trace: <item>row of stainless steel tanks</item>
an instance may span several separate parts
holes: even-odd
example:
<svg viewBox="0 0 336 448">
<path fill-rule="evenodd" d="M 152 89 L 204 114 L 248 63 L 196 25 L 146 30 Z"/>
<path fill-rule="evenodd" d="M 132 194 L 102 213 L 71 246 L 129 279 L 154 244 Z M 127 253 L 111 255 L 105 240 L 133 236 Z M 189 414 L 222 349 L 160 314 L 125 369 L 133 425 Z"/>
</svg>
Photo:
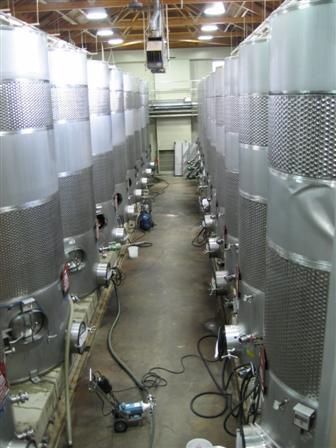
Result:
<svg viewBox="0 0 336 448">
<path fill-rule="evenodd" d="M 100 261 L 99 252 L 104 247 L 126 241 L 125 222 L 136 215 L 136 203 L 143 194 L 151 172 L 148 126 L 148 84 L 102 61 L 89 59 L 86 52 L 5 15 L 1 13 L 0 18 L 0 262 L 0 337 L 1 346 L 0 369 L 0 409 L 7 409 L 10 405 L 7 381 L 14 383 L 38 376 L 60 363 L 64 358 L 64 341 L 69 311 L 70 295 L 83 297 L 108 284 L 111 276 L 111 265 Z M 13 434 L 7 419 L 0 417 L 1 446 L 7 446 Z M 6 371 L 2 353 L 6 354 Z"/>
<path fill-rule="evenodd" d="M 224 65 L 199 83 L 199 137 L 203 170 L 200 177 L 200 201 L 204 215 L 203 224 L 208 234 L 207 251 L 216 260 L 212 285 L 213 292 L 225 298 L 227 305 L 233 308 L 232 324 L 224 326 L 227 348 L 225 356 L 238 356 L 240 363 L 253 363 L 263 390 L 261 424 L 245 428 L 238 437 L 237 446 L 256 447 L 336 447 L 335 435 L 329 421 L 334 415 L 335 403 L 330 402 L 330 391 L 334 389 L 335 349 L 328 336 L 335 321 L 335 289 L 330 290 L 336 280 L 331 275 L 336 269 L 333 248 L 335 231 L 336 131 L 336 0 L 290 0 L 273 13 L 262 33 L 247 39 L 240 45 L 236 54 L 225 59 Z"/>
</svg>

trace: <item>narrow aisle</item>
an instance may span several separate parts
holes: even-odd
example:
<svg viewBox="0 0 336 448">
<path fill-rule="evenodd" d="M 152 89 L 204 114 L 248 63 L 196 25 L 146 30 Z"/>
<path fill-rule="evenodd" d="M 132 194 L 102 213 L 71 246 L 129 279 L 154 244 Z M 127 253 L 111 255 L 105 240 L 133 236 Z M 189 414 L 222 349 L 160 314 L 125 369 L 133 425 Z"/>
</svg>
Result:
<svg viewBox="0 0 336 448">
<path fill-rule="evenodd" d="M 126 275 L 124 283 L 119 289 L 122 311 L 121 318 L 113 338 L 115 350 L 140 379 L 152 366 L 160 366 L 180 371 L 180 356 L 195 353 L 198 339 L 206 333 L 202 324 L 214 315 L 216 310 L 216 299 L 208 296 L 210 273 L 207 257 L 202 256 L 202 250 L 192 247 L 191 242 L 201 219 L 198 210 L 196 184 L 182 178 L 166 177 L 170 185 L 164 194 L 157 197 L 153 205 L 154 229 L 143 238 L 153 243 L 152 247 L 140 249 L 138 259 L 126 261 L 122 268 Z M 198 393 L 216 390 L 201 361 L 195 358 L 185 360 L 186 371 L 182 376 L 156 371 L 167 379 L 168 386 L 151 391 L 157 400 L 155 448 L 184 448 L 190 439 L 198 437 L 205 438 L 216 444 L 230 448 L 234 446 L 233 439 L 225 435 L 222 424 L 224 418 L 210 419 L 201 419 L 190 411 L 190 400 Z M 95 394 L 88 392 L 88 373 L 83 374 L 78 386 L 73 407 L 74 433 L 74 446 L 86 448 L 148 448 L 149 424 L 129 428 L 126 433 L 114 434 L 112 427 L 113 421 L 111 416 L 102 417 L 101 404 Z M 133 386 L 126 374 L 119 369 L 108 353 L 106 345 L 107 334 L 115 315 L 115 300 L 113 295 L 112 300 L 96 337 L 87 368 L 91 367 L 109 378 L 115 391 Z M 197 409 L 204 413 L 215 413 L 224 407 L 223 397 L 209 396 L 196 403 Z M 136 388 L 117 394 L 121 401 L 138 401 L 141 397 Z M 214 340 L 206 340 L 203 345 L 205 355 L 209 358 L 213 357 Z M 220 365 L 210 366 L 219 378 Z M 109 408 L 105 407 L 104 412 L 108 412 Z"/>
</svg>

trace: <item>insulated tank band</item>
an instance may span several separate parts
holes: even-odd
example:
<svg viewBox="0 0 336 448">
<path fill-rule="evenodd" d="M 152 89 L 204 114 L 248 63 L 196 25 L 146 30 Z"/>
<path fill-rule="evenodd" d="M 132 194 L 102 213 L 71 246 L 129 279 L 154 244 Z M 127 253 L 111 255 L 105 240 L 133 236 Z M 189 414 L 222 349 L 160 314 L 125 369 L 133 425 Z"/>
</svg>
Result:
<svg viewBox="0 0 336 448">
<path fill-rule="evenodd" d="M 227 132 L 231 132 L 238 133 L 239 131 L 239 97 L 237 96 L 226 96 L 224 100 L 224 118 L 226 129 Z"/>
<path fill-rule="evenodd" d="M 88 90 L 87 85 L 63 86 L 55 86 L 53 85 L 51 89 L 53 117 L 55 121 L 82 121 L 89 120 Z"/>
<path fill-rule="evenodd" d="M 92 167 L 89 167 L 73 175 L 59 178 L 59 186 L 61 202 L 61 208 L 63 228 L 64 238 L 82 234 L 88 231 L 88 227 L 94 226 L 94 222 L 95 212 L 92 183 Z"/>
<path fill-rule="evenodd" d="M 267 247 L 267 267 L 265 318 L 265 329 L 267 348 L 267 353 L 270 367 L 276 376 L 288 386 L 303 395 L 313 399 L 317 398 L 319 393 L 320 373 L 322 363 L 327 302 L 329 289 L 329 272 L 319 270 L 306 267 L 282 257 L 274 249 Z"/>
<path fill-rule="evenodd" d="M 310 95 L 270 95 L 270 120 L 273 126 L 270 138 L 270 164 L 272 168 L 289 174 L 322 179 L 336 178 L 336 131 L 334 125 L 336 121 L 336 96 L 308 94 Z"/>
<path fill-rule="evenodd" d="M 92 89 L 89 89 L 89 97 L 90 111 L 90 115 L 110 115 L 110 97 L 109 99 L 110 93 L 109 88 L 96 88 Z"/>
<path fill-rule="evenodd" d="M 11 298 L 25 296 L 54 282 L 59 278 L 63 257 L 62 231 L 60 217 L 59 196 L 57 192 L 51 197 L 37 205 L 26 208 L 20 208 L 0 214 L 0 258 L 7 261 L 2 264 L 0 274 L 0 300 L 6 300 Z"/>
<path fill-rule="evenodd" d="M 263 291 L 265 286 L 265 272 L 266 264 L 265 260 L 266 254 L 266 232 L 267 204 L 258 202 L 246 198 L 240 195 L 239 202 L 239 209 L 240 213 L 239 220 L 240 252 L 240 262 L 241 278 L 247 283 L 255 288 Z"/>
<path fill-rule="evenodd" d="M 93 157 L 93 182 L 96 202 L 105 202 L 111 200 L 113 196 L 114 188 L 113 169 L 113 165 L 114 154 L 111 150 L 110 152 Z"/>
<path fill-rule="evenodd" d="M 241 144 L 263 146 L 268 146 L 268 95 L 249 95 L 247 96 L 241 96 L 239 100 L 240 118 L 239 138 Z"/>
<path fill-rule="evenodd" d="M 224 193 L 225 197 L 226 217 L 226 224 L 228 231 L 230 235 L 236 238 L 238 235 L 238 208 L 239 196 L 238 192 L 239 180 L 239 173 L 234 173 L 226 170 L 224 178 Z"/>
<path fill-rule="evenodd" d="M 43 80 L 14 79 L 10 80 L 0 80 L 0 95 L 1 99 L 0 108 L 0 132 L 11 132 L 20 131 L 26 129 L 49 129 L 52 125 L 52 121 L 50 87 L 49 81 Z"/>
</svg>

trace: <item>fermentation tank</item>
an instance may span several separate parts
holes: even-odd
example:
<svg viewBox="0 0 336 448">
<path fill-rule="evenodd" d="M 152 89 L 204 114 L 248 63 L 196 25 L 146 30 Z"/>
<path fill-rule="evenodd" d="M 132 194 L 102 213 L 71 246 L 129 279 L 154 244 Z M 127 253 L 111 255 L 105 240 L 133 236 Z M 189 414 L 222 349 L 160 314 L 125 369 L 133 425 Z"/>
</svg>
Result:
<svg viewBox="0 0 336 448">
<path fill-rule="evenodd" d="M 135 79 L 131 74 L 127 73 L 123 73 L 124 99 L 125 126 L 126 142 L 127 164 L 127 177 L 128 189 L 131 193 L 134 190 L 137 171 L 136 166 L 136 155 L 135 132 L 135 95 L 134 91 L 135 83 Z"/>
<path fill-rule="evenodd" d="M 90 114 L 91 144 L 93 163 L 93 181 L 97 220 L 99 232 L 99 243 L 105 245 L 112 240 L 112 230 L 115 224 L 114 191 L 114 158 L 112 142 L 112 126 L 110 108 L 109 73 L 108 63 L 96 60 L 89 60 L 87 65 L 88 73 L 89 108 Z"/>
<path fill-rule="evenodd" d="M 123 73 L 117 67 L 112 66 L 110 73 L 110 103 L 112 130 L 113 156 L 113 161 L 115 192 L 115 202 L 117 213 L 119 216 L 123 215 L 123 211 L 128 202 L 127 195 L 127 186 L 126 182 L 127 162 L 126 140 L 125 129 L 124 100 Z"/>
<path fill-rule="evenodd" d="M 224 84 L 225 80 L 224 75 L 224 66 L 217 68 L 215 74 L 215 109 L 216 131 L 216 160 L 215 164 L 216 174 L 216 191 L 218 223 L 217 234 L 220 238 L 224 238 L 224 228 L 225 204 L 224 185 L 225 163 L 225 138 L 224 115 Z"/>
<path fill-rule="evenodd" d="M 318 411 L 321 371 L 322 367 L 334 230 L 336 165 L 335 160 L 336 136 L 336 70 L 335 59 L 336 37 L 335 29 L 336 17 L 336 2 L 304 1 L 292 1 L 278 10 L 271 18 L 269 125 L 270 129 L 269 179 L 265 323 L 265 340 L 269 371 L 267 390 L 264 404 L 262 426 L 275 442 L 281 446 L 312 447 L 314 443 L 315 417 Z"/>
<path fill-rule="evenodd" d="M 135 146 L 135 153 L 137 173 L 139 175 L 142 171 L 143 162 L 142 159 L 142 126 L 141 115 L 143 111 L 141 103 L 141 82 L 139 78 L 134 78 L 134 93 L 133 91 L 134 99 L 134 124 Z"/>
<path fill-rule="evenodd" d="M 239 193 L 239 105 L 238 68 L 239 60 L 238 56 L 225 58 L 224 67 L 225 84 L 224 101 L 224 114 L 225 136 L 225 160 L 224 183 L 225 218 L 226 234 L 226 244 L 227 248 L 226 255 L 226 268 L 230 274 L 236 273 L 236 268 L 238 261 L 238 215 Z"/>
<path fill-rule="evenodd" d="M 71 274 L 71 292 L 81 297 L 90 294 L 97 288 L 98 284 L 104 284 L 108 273 L 106 264 L 106 271 L 103 275 L 99 263 L 99 257 L 96 239 L 96 218 L 92 174 L 92 163 L 87 78 L 87 58 L 84 51 L 57 40 L 49 49 L 49 59 L 54 127 L 54 135 L 61 204 L 61 211 L 66 259 Z"/>
<path fill-rule="evenodd" d="M 259 344 L 263 337 L 263 320 L 266 260 L 266 230 L 268 179 L 268 104 L 269 78 L 269 40 L 265 38 L 252 38 L 239 46 L 239 88 L 240 92 L 239 103 L 239 140 L 240 144 L 239 167 L 239 274 L 240 280 L 237 300 L 239 300 L 238 313 L 238 322 L 233 325 L 226 327 L 234 346 L 241 354 L 242 360 L 247 362 L 252 361 L 257 365 L 259 360 Z M 243 339 L 243 343 L 235 342 Z M 227 341 L 229 349 L 230 341 Z"/>
<path fill-rule="evenodd" d="M 36 447 L 35 443 L 17 439 L 16 435 L 12 405 L 12 398 L 10 395 L 9 385 L 7 375 L 4 352 L 3 342 L 0 338 L 0 448 L 31 448 Z"/>
<path fill-rule="evenodd" d="M 1 94 L 0 117 L 0 257 L 2 261 L 0 265 L 0 329 L 6 352 L 9 379 L 13 383 L 36 377 L 60 363 L 64 357 L 64 339 L 69 309 L 66 282 L 61 281 L 64 265 L 64 256 L 58 185 L 53 141 L 52 118 L 46 34 L 25 25 L 11 25 L 3 23 L 1 16 L 0 35 L 0 90 Z"/>
<path fill-rule="evenodd" d="M 148 93 L 148 82 L 142 79 L 140 81 L 140 106 L 139 115 L 141 130 L 142 151 L 141 156 L 141 163 L 144 168 L 148 167 L 151 159 L 149 151 L 149 122 Z"/>
<path fill-rule="evenodd" d="M 151 157 L 150 135 L 149 137 L 150 127 L 149 102 L 149 90 L 148 81 L 144 80 L 142 80 L 143 90 L 144 112 L 144 132 L 145 134 L 143 152 L 144 150 L 144 160 L 147 164 L 148 165 L 151 161 L 152 155 Z"/>
</svg>

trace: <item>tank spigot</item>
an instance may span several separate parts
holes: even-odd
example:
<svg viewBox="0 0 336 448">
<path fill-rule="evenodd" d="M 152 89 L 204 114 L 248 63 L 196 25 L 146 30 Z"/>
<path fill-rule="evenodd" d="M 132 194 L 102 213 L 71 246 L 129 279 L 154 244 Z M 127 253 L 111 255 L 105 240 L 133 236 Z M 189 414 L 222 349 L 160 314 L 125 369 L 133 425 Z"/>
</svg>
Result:
<svg viewBox="0 0 336 448">
<path fill-rule="evenodd" d="M 18 394 L 10 396 L 10 400 L 12 404 L 19 403 L 24 403 L 29 400 L 29 396 L 28 393 L 24 392 L 19 392 Z"/>
</svg>

